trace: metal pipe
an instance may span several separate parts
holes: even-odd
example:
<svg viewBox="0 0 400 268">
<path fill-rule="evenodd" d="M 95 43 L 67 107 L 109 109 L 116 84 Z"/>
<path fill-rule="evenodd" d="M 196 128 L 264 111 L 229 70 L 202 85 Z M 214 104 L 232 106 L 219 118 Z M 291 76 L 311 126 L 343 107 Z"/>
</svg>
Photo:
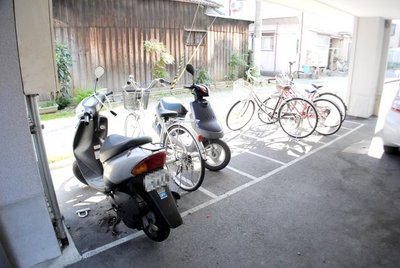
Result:
<svg viewBox="0 0 400 268">
<path fill-rule="evenodd" d="M 62 247 L 68 245 L 68 239 L 62 221 L 62 216 L 58 204 L 50 171 L 48 164 L 48 161 L 45 149 L 45 144 L 44 144 L 37 102 L 38 95 L 26 95 L 29 116 L 31 120 L 31 132 L 33 139 L 37 160 L 38 167 L 45 195 L 52 214 L 53 225 L 56 231 L 56 234 L 61 243 Z"/>
</svg>

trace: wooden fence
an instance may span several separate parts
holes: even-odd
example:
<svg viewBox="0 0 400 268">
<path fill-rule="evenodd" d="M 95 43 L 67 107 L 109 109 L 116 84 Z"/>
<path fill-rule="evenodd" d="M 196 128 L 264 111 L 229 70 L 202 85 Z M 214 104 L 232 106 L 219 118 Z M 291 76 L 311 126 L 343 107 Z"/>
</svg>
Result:
<svg viewBox="0 0 400 268">
<path fill-rule="evenodd" d="M 206 33 L 205 42 L 196 53 L 191 63 L 196 67 L 206 67 L 215 82 L 223 80 L 228 73 L 228 62 L 233 50 L 243 54 L 247 54 L 248 26 L 250 22 L 221 18 L 217 18 L 212 25 L 214 17 L 205 15 L 206 8 L 194 4 L 163 0 L 53 0 L 54 33 L 56 41 L 64 43 L 69 47 L 73 60 L 72 74 L 74 88 L 92 88 L 94 84 L 94 68 L 100 64 L 106 68 L 106 76 L 100 81 L 102 86 L 115 90 L 121 88 L 125 83 L 129 74 L 133 74 L 136 80 L 144 84 L 152 80 L 153 59 L 144 49 L 144 40 L 154 40 L 165 43 L 167 50 L 174 56 L 176 63 L 167 67 L 171 79 L 178 72 L 180 62 L 186 63 L 197 46 L 186 44 L 187 36 L 192 29 L 192 36 Z M 183 84 L 189 80 L 186 74 L 179 83 Z M 192 28 L 193 20 L 196 14 L 196 18 Z"/>
</svg>

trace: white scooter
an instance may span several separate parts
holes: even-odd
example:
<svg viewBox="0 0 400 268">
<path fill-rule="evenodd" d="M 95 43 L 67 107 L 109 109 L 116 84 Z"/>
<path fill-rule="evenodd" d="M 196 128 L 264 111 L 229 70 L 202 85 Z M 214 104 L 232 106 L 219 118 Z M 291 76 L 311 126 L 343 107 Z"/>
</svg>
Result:
<svg viewBox="0 0 400 268">
<path fill-rule="evenodd" d="M 166 159 L 166 154 L 162 147 L 151 143 L 152 139 L 146 136 L 134 138 L 130 138 L 115 134 L 107 136 L 108 121 L 106 117 L 98 114 L 111 93 L 100 93 L 95 90 L 94 94 L 83 100 L 76 109 L 76 114 L 79 119 L 73 143 L 73 151 L 76 160 L 73 164 L 73 171 L 78 180 L 92 188 L 108 196 L 112 207 L 120 218 L 128 227 L 143 230 L 150 239 L 160 242 L 164 240 L 169 236 L 170 228 L 175 228 L 182 224 L 182 219 L 177 209 L 176 200 L 180 196 L 176 193 L 172 193 L 168 186 L 170 176 L 164 167 Z M 96 85 L 99 78 L 104 74 L 104 70 L 101 66 L 95 69 Z"/>
</svg>

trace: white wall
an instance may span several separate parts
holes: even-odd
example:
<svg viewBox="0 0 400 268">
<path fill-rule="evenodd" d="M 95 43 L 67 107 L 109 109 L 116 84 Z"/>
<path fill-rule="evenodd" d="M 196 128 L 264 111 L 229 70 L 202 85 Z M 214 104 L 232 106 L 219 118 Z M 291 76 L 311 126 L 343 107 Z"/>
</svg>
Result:
<svg viewBox="0 0 400 268">
<path fill-rule="evenodd" d="M 0 182 L 0 237 L 1 243 L 13 267 L 28 267 L 60 255 L 60 251 L 44 198 L 44 194 L 40 179 L 29 128 L 25 99 L 21 77 L 18 53 L 16 43 L 14 12 L 12 0 L 0 0 L 0 7 L 0 88 Z"/>
</svg>

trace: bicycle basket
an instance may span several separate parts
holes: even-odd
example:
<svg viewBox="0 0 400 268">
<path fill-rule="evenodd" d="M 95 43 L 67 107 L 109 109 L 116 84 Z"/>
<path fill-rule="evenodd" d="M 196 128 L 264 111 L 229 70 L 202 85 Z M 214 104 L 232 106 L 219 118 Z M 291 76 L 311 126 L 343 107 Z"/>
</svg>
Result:
<svg viewBox="0 0 400 268">
<path fill-rule="evenodd" d="M 142 104 L 143 109 L 146 110 L 148 106 L 149 100 L 150 91 L 143 91 L 143 93 L 139 90 L 130 90 L 128 91 L 123 91 L 123 95 L 124 107 L 126 110 L 131 111 L 139 110 Z"/>
<path fill-rule="evenodd" d="M 235 96 L 239 96 L 241 98 L 247 98 L 250 92 L 251 92 L 252 86 L 251 84 L 243 79 L 239 79 L 233 82 L 233 92 Z"/>
<path fill-rule="evenodd" d="M 276 87 L 280 92 L 283 91 L 288 91 L 291 87 L 291 80 L 288 76 L 287 74 L 278 74 L 275 76 L 276 82 Z"/>
</svg>

